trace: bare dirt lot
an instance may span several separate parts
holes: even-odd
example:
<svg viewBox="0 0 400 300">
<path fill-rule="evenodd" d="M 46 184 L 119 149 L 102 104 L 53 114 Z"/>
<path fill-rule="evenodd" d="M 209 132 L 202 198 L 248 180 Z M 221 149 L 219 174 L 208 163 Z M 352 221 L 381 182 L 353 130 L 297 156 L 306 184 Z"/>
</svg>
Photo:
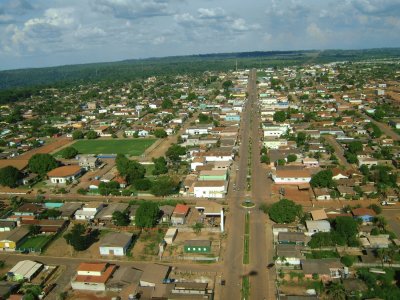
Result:
<svg viewBox="0 0 400 300">
<path fill-rule="evenodd" d="M 295 185 L 279 185 L 273 184 L 272 187 L 272 193 L 276 199 L 277 201 L 279 198 L 279 192 L 280 188 L 284 188 L 284 193 L 283 198 L 286 198 L 297 202 L 301 202 L 305 203 L 310 204 L 311 198 L 311 190 L 299 190 L 297 186 Z"/>
</svg>

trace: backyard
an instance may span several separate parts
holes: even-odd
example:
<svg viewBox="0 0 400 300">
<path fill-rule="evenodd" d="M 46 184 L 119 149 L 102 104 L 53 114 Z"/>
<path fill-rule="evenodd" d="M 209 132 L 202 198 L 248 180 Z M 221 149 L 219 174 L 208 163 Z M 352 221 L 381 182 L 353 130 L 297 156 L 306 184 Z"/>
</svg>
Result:
<svg viewBox="0 0 400 300">
<path fill-rule="evenodd" d="M 149 139 L 107 139 L 85 140 L 79 140 L 69 146 L 74 148 L 81 154 L 125 154 L 129 156 L 139 156 L 143 154 L 145 150 L 151 146 L 157 139 L 147 138 Z M 63 149 L 54 154 L 55 157 L 61 157 Z"/>
</svg>

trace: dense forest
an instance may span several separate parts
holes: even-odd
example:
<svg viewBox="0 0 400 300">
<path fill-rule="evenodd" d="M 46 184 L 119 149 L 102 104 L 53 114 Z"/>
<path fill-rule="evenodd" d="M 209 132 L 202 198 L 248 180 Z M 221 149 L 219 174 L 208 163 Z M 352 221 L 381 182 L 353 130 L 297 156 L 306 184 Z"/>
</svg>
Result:
<svg viewBox="0 0 400 300">
<path fill-rule="evenodd" d="M 319 51 L 315 50 L 303 51 L 274 51 L 264 52 L 260 51 L 252 52 L 211 54 L 157 58 L 153 58 L 106 63 L 100 63 L 29 69 L 8 70 L 0 72 L 0 103 L 14 102 L 38 93 L 41 87 L 56 87 L 102 81 L 125 81 L 160 75 L 174 75 L 188 73 L 200 73 L 206 71 L 224 71 L 231 70 L 236 67 L 241 68 L 285 66 L 308 63 L 325 63 L 335 61 L 355 61 L 368 59 L 391 58 L 400 58 L 400 48 L 386 48 L 384 49 L 354 50 L 329 50 Z"/>
</svg>

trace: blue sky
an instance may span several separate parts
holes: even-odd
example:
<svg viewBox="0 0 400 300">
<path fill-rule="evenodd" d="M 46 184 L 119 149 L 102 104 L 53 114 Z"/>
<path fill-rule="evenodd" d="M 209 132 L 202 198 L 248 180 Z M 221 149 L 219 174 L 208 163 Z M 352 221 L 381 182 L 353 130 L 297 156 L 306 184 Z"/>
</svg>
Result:
<svg viewBox="0 0 400 300">
<path fill-rule="evenodd" d="M 400 0 L 214 0 L 16 0 L 0 0 L 0 70 L 9 69 L 107 61 L 160 56 L 183 55 L 206 53 L 252 51 L 320 49 L 352 49 L 400 46 Z"/>
</svg>

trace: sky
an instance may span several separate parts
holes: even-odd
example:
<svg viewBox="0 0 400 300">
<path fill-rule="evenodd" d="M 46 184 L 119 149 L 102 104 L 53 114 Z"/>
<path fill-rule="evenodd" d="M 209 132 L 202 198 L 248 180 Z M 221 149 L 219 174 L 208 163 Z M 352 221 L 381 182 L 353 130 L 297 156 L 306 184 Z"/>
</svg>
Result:
<svg viewBox="0 0 400 300">
<path fill-rule="evenodd" d="M 98 62 L 116 61 L 120 60 L 181 55 L 251 51 L 325 49 L 358 49 L 400 46 L 400 0 L 140 0 L 0 0 L 0 70 Z"/>
</svg>

